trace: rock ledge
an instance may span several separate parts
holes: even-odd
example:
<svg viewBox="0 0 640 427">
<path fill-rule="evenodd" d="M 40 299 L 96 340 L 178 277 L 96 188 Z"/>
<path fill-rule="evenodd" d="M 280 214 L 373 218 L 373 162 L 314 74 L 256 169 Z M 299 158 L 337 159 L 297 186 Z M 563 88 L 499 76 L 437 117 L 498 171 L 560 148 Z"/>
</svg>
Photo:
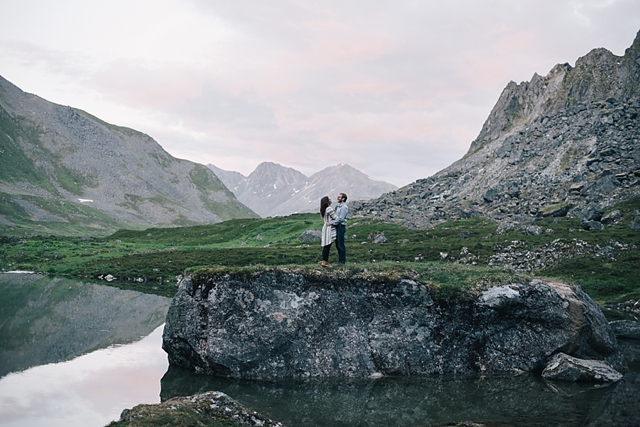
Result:
<svg viewBox="0 0 640 427">
<path fill-rule="evenodd" d="M 183 279 L 169 309 L 163 336 L 163 347 L 168 354 L 170 364 L 213 375 L 240 378 L 324 377 L 377 377 L 387 375 L 419 375 L 453 373 L 542 371 L 554 355 L 562 353 L 582 359 L 604 361 L 619 371 L 626 372 L 626 366 L 614 335 L 600 309 L 579 287 L 538 280 L 491 288 L 474 298 L 443 298 L 423 284 L 411 279 L 367 280 L 356 276 L 330 279 L 282 270 L 267 270 L 246 276 L 222 273 L 198 278 L 197 283 L 189 277 Z"/>
</svg>

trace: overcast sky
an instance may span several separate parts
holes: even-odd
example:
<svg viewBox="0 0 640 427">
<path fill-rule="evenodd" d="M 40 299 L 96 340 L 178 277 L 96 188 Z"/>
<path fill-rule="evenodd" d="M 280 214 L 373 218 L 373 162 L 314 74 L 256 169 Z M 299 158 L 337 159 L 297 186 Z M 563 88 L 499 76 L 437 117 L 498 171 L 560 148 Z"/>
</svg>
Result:
<svg viewBox="0 0 640 427">
<path fill-rule="evenodd" d="M 621 56 L 640 30 L 640 0 L 567 1 L 563 0 L 416 0 L 412 1 L 256 0 L 0 0 L 0 75 L 27 92 L 34 93 L 50 101 L 83 109 L 110 123 L 130 127 L 151 135 L 173 156 L 248 174 L 262 161 L 272 161 L 310 174 L 339 163 L 347 163 L 373 177 L 401 186 L 436 173 L 465 154 L 506 84 L 530 80 L 534 72 L 545 76 L 556 63 L 574 62 L 595 47 L 604 47 Z"/>
</svg>

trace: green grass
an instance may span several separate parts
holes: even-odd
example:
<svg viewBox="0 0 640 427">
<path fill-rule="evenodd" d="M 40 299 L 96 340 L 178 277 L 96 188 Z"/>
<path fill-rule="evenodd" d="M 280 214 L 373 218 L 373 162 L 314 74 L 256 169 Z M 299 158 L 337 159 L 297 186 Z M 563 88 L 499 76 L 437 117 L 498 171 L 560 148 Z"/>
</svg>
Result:
<svg viewBox="0 0 640 427">
<path fill-rule="evenodd" d="M 475 298 L 484 290 L 491 286 L 511 283 L 524 277 L 506 270 L 481 266 L 475 266 L 459 264 L 448 264 L 440 262 L 429 262 L 413 263 L 384 261 L 373 263 L 349 263 L 336 269 L 326 269 L 314 264 L 310 265 L 253 266 L 247 267 L 229 267 L 225 266 L 192 268 L 187 270 L 195 283 L 202 283 L 218 276 L 229 274 L 236 276 L 249 278 L 270 271 L 277 275 L 282 274 L 298 274 L 304 276 L 309 282 L 318 282 L 337 281 L 348 278 L 354 280 L 361 280 L 372 283 L 388 284 L 395 283 L 401 279 L 410 279 L 423 284 L 438 297 L 445 299 L 454 297 L 458 299 Z"/>
<path fill-rule="evenodd" d="M 320 243 L 304 244 L 297 239 L 306 229 L 321 229 L 322 222 L 318 214 L 295 214 L 288 217 L 236 219 L 216 224 L 175 228 L 152 228 L 144 230 L 121 230 L 108 236 L 99 236 L 90 241 L 75 237 L 37 236 L 28 238 L 0 237 L 0 268 L 7 270 L 29 270 L 52 274 L 94 278 L 110 274 L 118 278 L 112 285 L 168 296 L 175 294 L 176 276 L 204 268 L 259 268 L 272 267 L 317 269 L 321 256 Z M 496 224 L 484 217 L 442 223 L 430 230 L 409 230 L 401 226 L 367 219 L 353 219 L 349 222 L 346 241 L 349 264 L 356 268 L 379 268 L 412 271 L 433 287 L 439 286 L 448 291 L 484 281 L 500 282 L 507 272 L 500 268 L 487 268 L 487 260 L 499 250 L 515 241 L 521 242 L 522 250 L 533 250 L 558 239 L 564 243 L 576 239 L 604 247 L 612 240 L 627 246 L 627 250 L 616 250 L 616 261 L 604 256 L 587 255 L 558 262 L 531 274 L 543 277 L 555 278 L 579 285 L 599 303 L 617 302 L 640 297 L 640 283 L 637 279 L 637 268 L 640 264 L 640 232 L 628 229 L 634 211 L 640 208 L 640 198 L 635 198 L 613 208 L 622 210 L 622 220 L 599 231 L 583 231 L 577 219 L 561 218 L 545 218 L 535 222 L 542 228 L 553 232 L 534 236 L 516 229 L 502 235 L 496 234 Z M 389 243 L 375 244 L 368 239 L 370 234 L 384 232 Z M 336 262 L 337 251 L 332 247 L 330 262 Z M 472 256 L 460 254 L 464 247 Z M 459 263 L 464 256 L 469 265 Z M 442 262 L 442 253 L 448 254 L 446 260 Z"/>
<path fill-rule="evenodd" d="M 39 220 L 32 217 L 16 200 L 16 196 L 0 192 L 0 215 L 11 220 L 12 224 L 0 224 L 0 235 L 9 236 L 32 236 L 36 234 L 54 234 L 63 236 L 100 235 L 110 234 L 111 230 L 132 225 L 115 220 L 89 204 L 83 204 L 79 202 L 72 202 L 36 196 L 20 195 L 18 199 L 31 205 L 49 218 Z"/>
</svg>

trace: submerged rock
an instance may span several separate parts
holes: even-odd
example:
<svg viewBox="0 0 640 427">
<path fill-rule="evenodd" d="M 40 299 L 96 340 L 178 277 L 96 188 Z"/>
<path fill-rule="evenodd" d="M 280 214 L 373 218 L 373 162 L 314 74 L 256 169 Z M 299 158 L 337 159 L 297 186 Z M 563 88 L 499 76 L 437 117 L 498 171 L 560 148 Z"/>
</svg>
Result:
<svg viewBox="0 0 640 427">
<path fill-rule="evenodd" d="M 491 288 L 485 291 L 444 298 L 417 281 L 408 279 L 373 279 L 362 274 L 346 273 L 339 277 L 283 270 L 268 270 L 251 275 L 215 274 L 192 281 L 189 277 L 183 279 L 169 309 L 164 330 L 163 347 L 168 354 L 170 364 L 213 375 L 242 378 L 317 377 L 375 377 L 385 375 L 414 375 L 453 373 L 541 371 L 555 354 L 561 352 L 583 359 L 603 360 L 620 370 L 626 370 L 626 366 L 612 331 L 599 308 L 579 287 L 537 280 Z"/>
<path fill-rule="evenodd" d="M 542 376 L 547 379 L 566 381 L 580 381 L 603 382 L 617 382 L 624 376 L 613 368 L 608 364 L 602 361 L 590 360 L 585 360 L 572 357 L 563 353 L 556 354 L 543 371 Z"/>
</svg>

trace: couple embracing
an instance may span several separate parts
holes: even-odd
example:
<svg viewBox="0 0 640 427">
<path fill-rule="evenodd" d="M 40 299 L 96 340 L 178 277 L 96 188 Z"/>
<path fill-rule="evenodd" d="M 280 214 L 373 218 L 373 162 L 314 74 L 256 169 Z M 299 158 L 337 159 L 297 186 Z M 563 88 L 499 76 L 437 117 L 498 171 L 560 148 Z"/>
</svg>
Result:
<svg viewBox="0 0 640 427">
<path fill-rule="evenodd" d="M 334 209 L 331 207 L 332 201 L 328 196 L 323 197 L 320 202 L 320 213 L 324 221 L 321 242 L 323 248 L 322 253 L 322 267 L 329 267 L 328 258 L 332 243 L 336 240 L 336 245 L 338 252 L 338 264 L 343 265 L 346 261 L 346 249 L 344 240 L 346 229 L 346 218 L 348 214 L 348 208 L 346 204 L 347 196 L 345 193 L 339 193 L 337 197 L 338 206 Z"/>
</svg>

